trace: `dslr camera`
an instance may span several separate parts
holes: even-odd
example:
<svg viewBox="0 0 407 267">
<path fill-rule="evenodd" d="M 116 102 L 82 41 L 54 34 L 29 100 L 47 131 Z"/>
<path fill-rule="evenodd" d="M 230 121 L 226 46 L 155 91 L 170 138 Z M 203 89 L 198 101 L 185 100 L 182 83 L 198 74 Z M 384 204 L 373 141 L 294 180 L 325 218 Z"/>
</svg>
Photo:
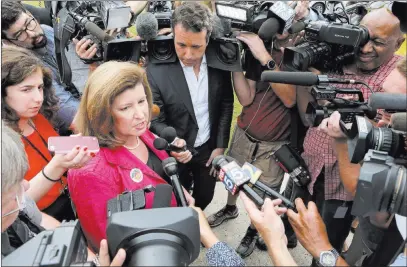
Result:
<svg viewBox="0 0 407 267">
<path fill-rule="evenodd" d="M 369 38 L 369 32 L 365 27 L 348 24 L 343 24 L 335 22 L 331 23 L 323 21 L 307 22 L 304 36 L 305 42 L 295 47 L 287 47 L 284 51 L 283 63 L 290 71 L 307 71 L 309 67 L 314 67 L 317 69 L 327 71 L 341 71 L 343 66 L 353 62 L 357 50 L 368 42 Z"/>
<path fill-rule="evenodd" d="M 364 216 L 381 211 L 385 211 L 391 214 L 395 213 L 403 216 L 407 216 L 407 200 L 406 196 L 407 176 L 407 153 L 405 143 L 407 140 L 407 133 L 396 129 L 374 127 L 367 119 L 357 116 L 349 133 L 348 145 L 350 162 L 357 163 L 363 161 L 357 186 L 357 189 L 352 210 L 352 214 L 356 216 Z"/>
</svg>

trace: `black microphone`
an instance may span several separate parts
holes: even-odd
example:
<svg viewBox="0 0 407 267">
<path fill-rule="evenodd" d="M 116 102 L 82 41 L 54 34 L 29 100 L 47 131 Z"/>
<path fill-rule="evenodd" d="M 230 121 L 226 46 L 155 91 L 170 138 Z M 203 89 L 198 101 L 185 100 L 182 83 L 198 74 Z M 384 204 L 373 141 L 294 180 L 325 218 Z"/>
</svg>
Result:
<svg viewBox="0 0 407 267">
<path fill-rule="evenodd" d="M 164 160 L 163 159 L 162 165 L 165 173 L 170 177 L 174 191 L 174 192 L 178 205 L 183 207 L 187 207 L 188 205 L 185 195 L 180 182 L 179 180 L 178 173 L 177 163 L 175 159 L 176 158 L 170 157 Z"/>
<path fill-rule="evenodd" d="M 305 21 L 300 21 L 295 23 L 288 29 L 288 33 L 292 34 L 300 32 L 306 28 L 307 24 L 307 22 Z"/>
<path fill-rule="evenodd" d="M 261 75 L 261 80 L 265 82 L 279 83 L 286 84 L 291 84 L 295 85 L 308 86 L 323 84 L 333 83 L 350 84 L 354 84 L 358 83 L 358 81 L 350 79 L 330 78 L 326 75 L 317 75 L 311 72 L 297 72 L 277 71 L 279 72 L 271 71 L 264 71 Z"/>
<path fill-rule="evenodd" d="M 373 109 L 383 109 L 387 111 L 397 111 L 401 112 L 407 110 L 407 95 L 405 94 L 384 93 L 380 92 L 381 93 L 373 93 L 369 98 L 369 102 L 368 100 L 369 106 Z"/>
<path fill-rule="evenodd" d="M 88 20 L 87 18 L 76 13 L 71 12 L 70 15 L 92 35 L 96 37 L 98 39 L 104 42 L 108 42 L 114 39 L 113 38 L 113 37 L 108 34 L 104 31 L 98 26 L 94 23 Z"/>
<path fill-rule="evenodd" d="M 185 146 L 181 148 L 174 145 L 168 143 L 165 139 L 161 138 L 156 138 L 153 143 L 154 147 L 158 150 L 165 150 L 168 152 L 174 152 L 178 153 L 183 152 L 187 150 Z"/>
<path fill-rule="evenodd" d="M 154 198 L 152 208 L 163 208 L 170 207 L 171 205 L 171 199 L 173 187 L 171 185 L 167 184 L 157 184 L 155 188 Z"/>
<path fill-rule="evenodd" d="M 270 8 L 268 14 L 268 18 L 260 27 L 258 33 L 260 38 L 265 41 L 269 41 L 273 38 L 276 33 L 282 34 L 291 27 L 295 16 L 295 10 L 289 6 L 283 1 L 276 1 Z"/>
<path fill-rule="evenodd" d="M 158 22 L 154 14 L 149 12 L 145 12 L 138 15 L 135 23 L 137 33 L 142 39 L 147 41 L 156 38 L 158 33 Z"/>
<path fill-rule="evenodd" d="M 258 36 L 264 41 L 271 41 L 280 28 L 280 24 L 277 18 L 269 18 L 262 24 L 258 32 Z"/>
<path fill-rule="evenodd" d="M 160 137 L 165 139 L 168 143 L 172 143 L 175 139 L 177 136 L 177 134 L 175 128 L 169 126 L 169 127 L 164 128 L 160 133 Z"/>
<path fill-rule="evenodd" d="M 400 131 L 407 132 L 407 113 L 405 112 L 403 113 L 396 113 L 391 116 L 391 125 L 392 129 Z"/>
<path fill-rule="evenodd" d="M 213 28 L 211 34 L 211 38 L 221 38 L 226 36 L 230 34 L 232 30 L 231 29 L 231 20 L 223 18 L 221 18 L 216 15 L 214 15 L 213 18 Z"/>
</svg>

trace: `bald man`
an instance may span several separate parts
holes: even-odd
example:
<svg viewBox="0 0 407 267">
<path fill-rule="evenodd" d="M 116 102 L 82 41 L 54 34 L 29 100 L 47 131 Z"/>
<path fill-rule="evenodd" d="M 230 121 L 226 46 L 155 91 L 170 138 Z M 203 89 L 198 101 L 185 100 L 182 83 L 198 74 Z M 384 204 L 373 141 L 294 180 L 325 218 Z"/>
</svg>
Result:
<svg viewBox="0 0 407 267">
<path fill-rule="evenodd" d="M 316 127 L 308 129 L 304 142 L 304 152 L 302 156 L 308 166 L 311 176 L 311 181 L 307 188 L 311 196 L 311 200 L 315 201 L 326 225 L 329 241 L 337 251 L 341 252 L 345 240 L 349 233 L 353 218 L 351 211 L 353 200 L 352 194 L 346 190 L 340 180 L 338 162 L 333 149 L 333 139 L 325 133 L 320 131 Z M 405 40 L 400 30 L 400 22 L 388 9 L 378 9 L 367 14 L 360 23 L 369 30 L 370 40 L 357 51 L 355 59 L 353 63 L 343 68 L 342 73 L 324 73 L 332 77 L 360 80 L 368 84 L 374 92 L 381 91 L 383 82 L 396 66 L 397 62 L 401 57 L 393 55 Z M 297 102 L 303 121 L 307 123 L 304 116 L 308 102 L 314 100 L 307 89 L 299 88 L 297 92 Z M 353 85 L 350 87 L 360 89 L 366 101 L 371 93 L 365 86 Z M 349 88 L 349 85 L 335 85 L 335 87 Z"/>
</svg>

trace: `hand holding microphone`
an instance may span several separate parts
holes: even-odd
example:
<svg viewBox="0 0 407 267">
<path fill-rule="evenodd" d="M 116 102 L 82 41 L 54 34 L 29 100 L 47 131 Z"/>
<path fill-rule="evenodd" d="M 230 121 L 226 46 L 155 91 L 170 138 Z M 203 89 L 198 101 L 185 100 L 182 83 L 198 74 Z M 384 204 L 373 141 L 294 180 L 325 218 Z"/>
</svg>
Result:
<svg viewBox="0 0 407 267">
<path fill-rule="evenodd" d="M 176 138 L 176 130 L 172 127 L 166 127 L 161 131 L 160 135 L 161 137 L 154 140 L 154 147 L 159 150 L 167 150 L 177 161 L 185 164 L 191 160 L 193 155 L 186 147 L 186 141 L 182 139 Z"/>
</svg>

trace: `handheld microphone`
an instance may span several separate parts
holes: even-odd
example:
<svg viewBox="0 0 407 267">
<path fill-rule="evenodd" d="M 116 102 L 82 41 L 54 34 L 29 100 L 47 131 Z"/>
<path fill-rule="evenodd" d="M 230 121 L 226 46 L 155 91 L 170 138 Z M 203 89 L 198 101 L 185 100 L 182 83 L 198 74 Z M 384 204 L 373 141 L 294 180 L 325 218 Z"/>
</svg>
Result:
<svg viewBox="0 0 407 267">
<path fill-rule="evenodd" d="M 290 28 L 293 22 L 295 15 L 295 10 L 288 5 L 288 4 L 283 1 L 276 1 L 270 8 L 268 14 L 268 19 L 260 26 L 259 31 L 259 37 L 266 41 L 270 41 L 276 33 L 282 34 Z"/>
<path fill-rule="evenodd" d="M 137 33 L 142 39 L 147 41 L 153 39 L 157 36 L 158 32 L 158 22 L 154 14 L 153 14 L 149 12 L 145 12 L 138 15 L 135 23 Z"/>
<path fill-rule="evenodd" d="M 163 159 L 162 165 L 165 173 L 170 177 L 172 184 L 174 192 L 178 205 L 183 207 L 187 207 L 188 205 L 185 195 L 180 182 L 179 180 L 178 173 L 177 163 L 175 159 L 176 158 L 170 157 L 164 160 Z"/>
<path fill-rule="evenodd" d="M 277 72 L 271 71 L 264 71 L 261 75 L 261 80 L 265 82 L 288 84 L 298 85 L 305 86 L 311 86 L 316 85 L 333 83 L 350 84 L 356 84 L 360 82 L 350 79 L 330 78 L 326 75 L 317 75 L 311 72 L 293 72 L 281 71 Z"/>
<path fill-rule="evenodd" d="M 163 208 L 170 207 L 171 205 L 171 197 L 173 188 L 171 185 L 167 184 L 160 184 L 156 185 L 155 190 L 152 208 Z"/>
<path fill-rule="evenodd" d="M 156 138 L 153 143 L 154 147 L 158 150 L 165 150 L 169 152 L 174 152 L 178 153 L 186 151 L 186 147 L 185 146 L 181 148 L 174 145 L 170 144 L 163 138 Z"/>
<path fill-rule="evenodd" d="M 224 184 L 226 189 L 233 195 L 237 194 L 239 191 L 239 189 L 244 191 L 253 201 L 255 201 L 258 206 L 262 206 L 264 203 L 263 199 L 247 184 L 250 180 L 250 179 L 241 169 L 238 164 L 234 161 L 228 162 L 225 156 L 221 155 L 215 157 L 212 164 L 216 169 L 220 170 L 219 175 L 219 180 Z"/>
<path fill-rule="evenodd" d="M 383 109 L 389 112 L 406 111 L 407 109 L 407 95 L 405 94 L 383 93 L 375 93 L 370 96 L 370 97 L 368 102 L 370 107 L 372 107 L 372 109 Z"/>
<path fill-rule="evenodd" d="M 399 131 L 407 132 L 407 113 L 405 112 L 403 113 L 396 113 L 391 116 L 391 125 L 392 129 Z"/>
</svg>

